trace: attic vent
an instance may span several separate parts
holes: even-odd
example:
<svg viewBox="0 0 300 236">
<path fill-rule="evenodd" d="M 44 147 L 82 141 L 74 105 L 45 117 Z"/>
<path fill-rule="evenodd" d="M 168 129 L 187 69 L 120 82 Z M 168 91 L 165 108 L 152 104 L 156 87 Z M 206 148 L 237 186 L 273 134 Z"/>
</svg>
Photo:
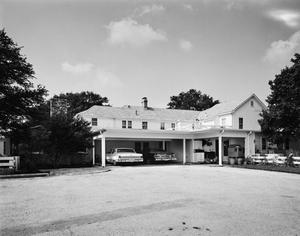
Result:
<svg viewBox="0 0 300 236">
<path fill-rule="evenodd" d="M 136 109 L 135 113 L 137 117 L 138 115 L 138 111 Z"/>
</svg>

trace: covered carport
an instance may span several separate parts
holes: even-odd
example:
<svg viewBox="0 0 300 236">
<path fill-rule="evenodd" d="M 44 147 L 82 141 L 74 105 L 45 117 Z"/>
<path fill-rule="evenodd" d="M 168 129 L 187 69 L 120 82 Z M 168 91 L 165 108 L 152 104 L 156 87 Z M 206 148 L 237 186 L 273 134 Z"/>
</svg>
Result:
<svg viewBox="0 0 300 236">
<path fill-rule="evenodd" d="M 211 128 L 209 129 L 196 131 L 193 133 L 192 146 L 195 147 L 195 140 L 208 140 L 211 142 L 212 150 L 216 152 L 216 156 L 218 157 L 218 164 L 221 165 L 225 162 L 226 163 L 228 159 L 228 146 L 233 145 L 240 145 L 244 150 L 244 156 L 246 157 L 255 153 L 255 132 L 248 130 L 243 130 L 227 128 Z"/>
<path fill-rule="evenodd" d="M 106 159 L 105 161 L 106 154 L 112 148 L 120 147 L 119 145 L 124 148 L 125 147 L 137 149 L 137 145 L 140 144 L 140 150 L 136 151 L 142 151 L 142 153 L 145 146 L 142 146 L 148 144 L 149 148 L 153 148 L 158 147 L 161 145 L 163 149 L 167 148 L 169 152 L 173 152 L 177 158 L 177 161 L 185 164 L 187 159 L 187 155 L 191 155 L 191 152 L 187 148 L 187 141 L 192 139 L 193 133 L 185 131 L 163 130 L 164 131 L 142 130 L 128 129 L 124 130 L 116 129 L 109 129 L 101 132 L 98 136 L 94 137 L 93 142 L 93 146 L 92 155 L 93 165 L 97 164 L 101 164 L 103 167 L 106 166 Z"/>
</svg>

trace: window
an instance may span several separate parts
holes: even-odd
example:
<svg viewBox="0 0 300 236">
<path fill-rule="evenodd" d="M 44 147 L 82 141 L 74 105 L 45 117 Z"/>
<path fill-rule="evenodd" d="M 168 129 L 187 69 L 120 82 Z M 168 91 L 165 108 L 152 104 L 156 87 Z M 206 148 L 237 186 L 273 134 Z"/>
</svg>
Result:
<svg viewBox="0 0 300 236">
<path fill-rule="evenodd" d="M 98 125 L 97 122 L 97 118 L 92 118 L 92 126 L 97 126 Z"/>
<path fill-rule="evenodd" d="M 147 129 L 148 127 L 148 123 L 146 122 L 142 122 L 142 129 Z"/>
<path fill-rule="evenodd" d="M 126 128 L 126 120 L 122 120 L 122 128 Z"/>
<path fill-rule="evenodd" d="M 128 128 L 131 129 L 132 127 L 132 121 L 128 121 Z"/>
<path fill-rule="evenodd" d="M 243 129 L 243 118 L 239 118 L 239 129 Z"/>
<path fill-rule="evenodd" d="M 255 106 L 254 105 L 254 102 L 252 100 L 250 103 L 251 107 Z"/>
<path fill-rule="evenodd" d="M 175 130 L 175 123 L 171 123 L 171 126 L 172 130 Z"/>
<path fill-rule="evenodd" d="M 165 130 L 165 123 L 163 122 L 161 122 L 160 130 L 161 128 L 161 130 Z"/>
</svg>

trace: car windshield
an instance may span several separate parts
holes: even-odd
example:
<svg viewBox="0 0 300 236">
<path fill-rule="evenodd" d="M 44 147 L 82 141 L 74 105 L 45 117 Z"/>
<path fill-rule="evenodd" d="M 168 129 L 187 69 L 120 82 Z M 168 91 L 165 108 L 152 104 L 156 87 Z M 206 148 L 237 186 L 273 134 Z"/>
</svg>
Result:
<svg viewBox="0 0 300 236">
<path fill-rule="evenodd" d="M 123 152 L 128 152 L 132 153 L 136 152 L 132 149 L 126 148 L 121 148 L 117 149 L 117 151 L 118 153 Z"/>
</svg>

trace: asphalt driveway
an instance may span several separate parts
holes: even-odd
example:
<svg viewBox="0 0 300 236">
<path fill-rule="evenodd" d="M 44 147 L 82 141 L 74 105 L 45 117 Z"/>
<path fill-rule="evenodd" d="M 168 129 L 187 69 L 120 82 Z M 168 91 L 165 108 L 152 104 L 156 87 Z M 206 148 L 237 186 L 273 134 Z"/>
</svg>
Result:
<svg viewBox="0 0 300 236">
<path fill-rule="evenodd" d="M 47 177 L 27 179 L 12 179 L 0 181 L 0 235 L 171 235 L 299 235 L 300 229 L 300 175 L 224 167 L 194 166 L 171 166 L 116 167 L 109 172 L 101 173 Z"/>
</svg>

